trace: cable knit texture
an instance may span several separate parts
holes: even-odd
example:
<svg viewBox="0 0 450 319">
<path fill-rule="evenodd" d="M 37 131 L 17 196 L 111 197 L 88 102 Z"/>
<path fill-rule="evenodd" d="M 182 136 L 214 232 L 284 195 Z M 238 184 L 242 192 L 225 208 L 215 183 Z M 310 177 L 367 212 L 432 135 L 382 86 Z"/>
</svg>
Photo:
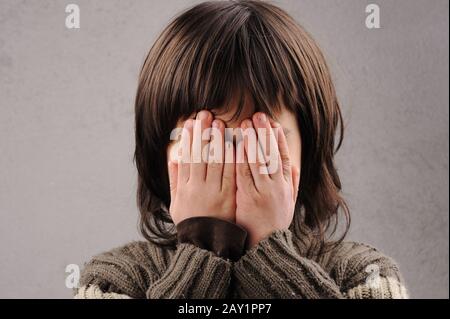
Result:
<svg viewBox="0 0 450 319">
<path fill-rule="evenodd" d="M 343 242 L 319 254 L 319 246 L 307 232 L 295 237 L 289 229 L 275 232 L 248 251 L 236 262 L 220 258 L 213 253 L 190 244 L 179 244 L 176 250 L 165 249 L 148 242 L 134 242 L 95 257 L 84 267 L 80 282 L 80 287 L 76 293 L 76 298 L 199 298 L 349 298 L 353 299 L 376 298 L 408 298 L 408 294 L 396 263 L 369 245 L 351 242 Z"/>
</svg>

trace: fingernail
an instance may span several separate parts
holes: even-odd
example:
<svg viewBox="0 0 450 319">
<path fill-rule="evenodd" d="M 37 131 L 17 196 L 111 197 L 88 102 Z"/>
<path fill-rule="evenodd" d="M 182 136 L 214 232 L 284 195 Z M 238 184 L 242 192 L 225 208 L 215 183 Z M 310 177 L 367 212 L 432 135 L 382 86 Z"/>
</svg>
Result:
<svg viewBox="0 0 450 319">
<path fill-rule="evenodd" d="M 219 128 L 219 124 L 218 121 L 214 120 L 212 124 L 213 127 L 215 128 Z"/>
<path fill-rule="evenodd" d="M 260 114 L 259 115 L 259 119 L 261 123 L 265 123 L 267 119 L 266 120 L 266 115 L 262 113 Z"/>
<path fill-rule="evenodd" d="M 200 111 L 198 115 L 198 118 L 202 120 L 206 119 L 208 118 L 210 113 L 206 111 Z"/>
</svg>

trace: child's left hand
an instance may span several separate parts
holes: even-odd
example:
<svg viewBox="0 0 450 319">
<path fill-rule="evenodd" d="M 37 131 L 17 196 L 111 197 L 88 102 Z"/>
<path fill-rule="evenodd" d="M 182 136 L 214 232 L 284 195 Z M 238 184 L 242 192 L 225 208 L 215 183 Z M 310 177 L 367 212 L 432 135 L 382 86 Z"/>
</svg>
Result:
<svg viewBox="0 0 450 319">
<path fill-rule="evenodd" d="M 270 139 L 275 139 L 275 149 L 269 151 L 277 152 L 278 162 L 276 171 L 261 175 L 260 168 L 266 165 L 258 162 L 249 164 L 247 155 L 244 162 L 236 164 L 236 181 L 237 185 L 236 202 L 236 223 L 248 230 L 248 248 L 252 247 L 275 231 L 286 229 L 290 226 L 293 218 L 299 183 L 300 174 L 297 168 L 291 165 L 286 138 L 282 129 L 279 124 L 270 121 L 264 113 L 255 113 L 252 120 L 244 120 L 241 125 L 242 130 L 254 130 L 257 137 L 257 128 L 266 128 L 266 137 L 259 136 L 258 140 L 265 143 Z M 245 154 L 250 154 L 248 143 L 244 142 Z M 276 144 L 275 134 L 279 136 Z"/>
</svg>

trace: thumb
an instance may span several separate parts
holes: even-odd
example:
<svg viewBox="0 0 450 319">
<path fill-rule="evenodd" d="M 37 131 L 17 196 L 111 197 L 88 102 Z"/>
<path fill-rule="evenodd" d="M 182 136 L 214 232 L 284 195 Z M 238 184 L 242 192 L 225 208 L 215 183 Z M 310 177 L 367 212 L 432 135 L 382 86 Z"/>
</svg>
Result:
<svg viewBox="0 0 450 319">
<path fill-rule="evenodd" d="M 178 176 L 178 164 L 170 160 L 168 163 L 169 182 L 170 190 L 171 200 L 174 200 L 176 195 L 177 184 Z"/>
</svg>

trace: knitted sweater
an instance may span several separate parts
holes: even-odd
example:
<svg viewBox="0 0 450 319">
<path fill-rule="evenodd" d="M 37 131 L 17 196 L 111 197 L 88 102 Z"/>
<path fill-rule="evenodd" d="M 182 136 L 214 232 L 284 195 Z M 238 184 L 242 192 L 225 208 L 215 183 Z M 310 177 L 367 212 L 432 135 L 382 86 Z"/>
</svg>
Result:
<svg viewBox="0 0 450 319">
<path fill-rule="evenodd" d="M 308 236 L 296 236 L 289 230 L 281 230 L 275 232 L 246 252 L 235 263 L 227 258 L 223 258 L 211 251 L 186 242 L 179 243 L 175 249 L 169 249 L 147 242 L 135 242 L 99 255 L 86 264 L 80 279 L 80 288 L 75 291 L 75 298 L 105 298 L 109 299 L 124 298 L 298 298 L 348 298 L 352 299 L 383 298 L 408 298 L 408 294 L 396 263 L 369 245 L 352 242 L 343 242 L 322 253 L 318 253 L 318 244 Z"/>
</svg>

